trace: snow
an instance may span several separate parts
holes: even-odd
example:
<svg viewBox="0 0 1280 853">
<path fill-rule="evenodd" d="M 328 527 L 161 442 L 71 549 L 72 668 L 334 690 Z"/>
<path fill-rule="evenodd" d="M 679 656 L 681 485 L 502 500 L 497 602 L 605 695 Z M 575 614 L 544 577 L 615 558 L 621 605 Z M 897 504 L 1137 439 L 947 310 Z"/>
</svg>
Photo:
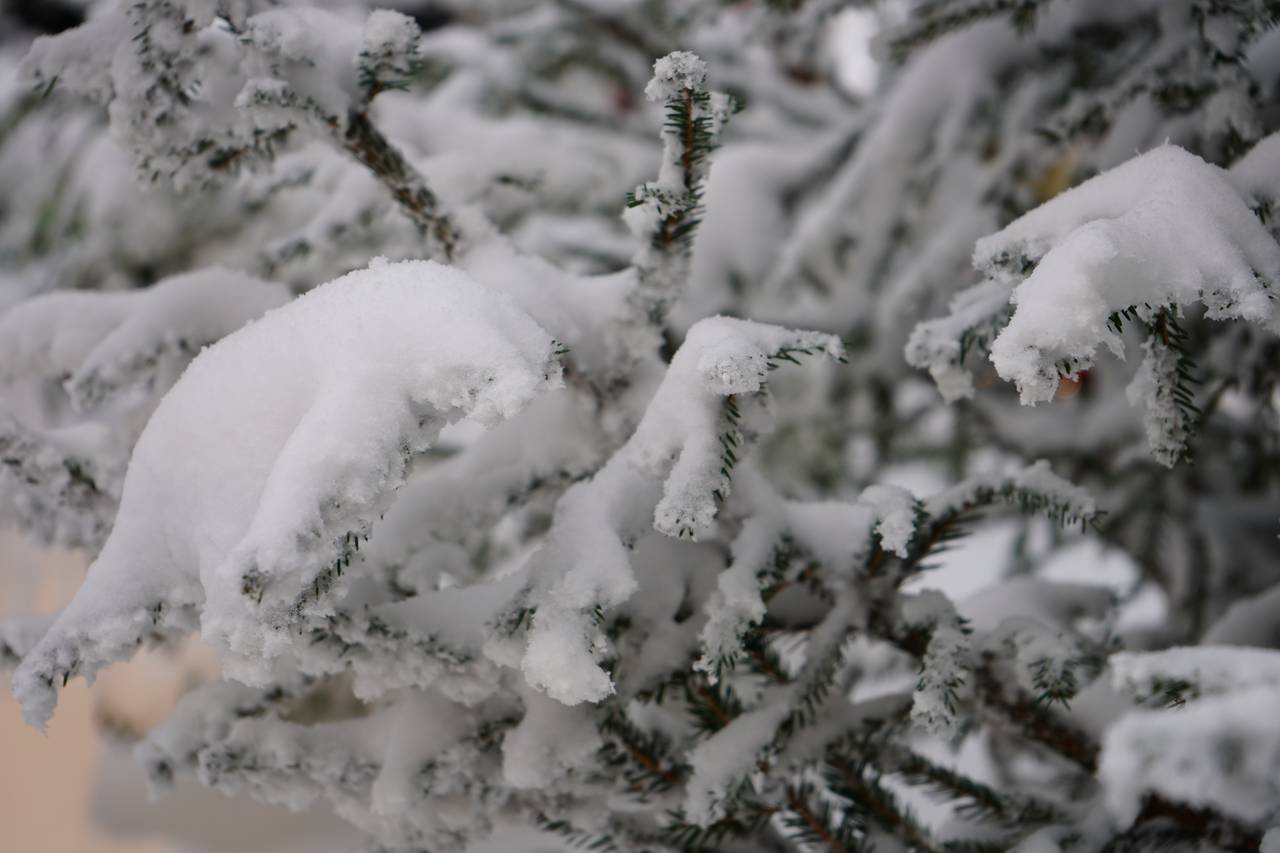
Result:
<svg viewBox="0 0 1280 853">
<path fill-rule="evenodd" d="M 508 731 L 503 741 L 503 758 L 502 773 L 504 780 L 515 788 L 526 789 L 544 788 L 561 778 L 564 774 L 588 763 L 603 744 L 588 706 L 568 708 L 536 691 L 530 689 L 522 692 L 526 710 L 519 724 Z"/>
<path fill-rule="evenodd" d="M 684 808 L 689 821 L 699 826 L 708 826 L 724 816 L 724 802 L 746 775 L 752 771 L 763 750 L 773 740 L 777 727 L 790 711 L 788 702 L 777 700 L 767 706 L 743 713 L 723 728 L 697 745 L 687 756 L 693 774 L 688 784 Z"/>
<path fill-rule="evenodd" d="M 879 536 L 884 550 L 903 558 L 908 557 L 908 546 L 915 534 L 917 517 L 917 501 L 910 492 L 900 487 L 878 485 L 866 487 L 858 497 L 858 503 L 871 509 L 876 521 L 875 533 Z"/>
<path fill-rule="evenodd" d="M 1240 598 L 1206 631 L 1202 641 L 1207 645 L 1256 646 L 1267 648 L 1280 647 L 1280 620 L 1276 617 L 1280 608 L 1280 585 L 1275 585 L 1254 595 Z"/>
<path fill-rule="evenodd" d="M 1109 657 L 1114 689 L 1145 697 L 1158 692 L 1158 682 L 1186 682 L 1190 693 L 1195 696 L 1218 694 L 1258 687 L 1280 687 L 1280 653 L 1274 650 L 1225 645 L 1206 645 L 1169 648 L 1158 652 L 1118 652 Z"/>
<path fill-rule="evenodd" d="M 1125 825 L 1137 815 L 1145 791 L 1158 792 L 1167 798 L 1193 806 L 1207 806 L 1250 822 L 1273 820 L 1280 797 L 1280 731 L 1276 729 L 1274 708 L 1280 699 L 1274 686 L 1248 688 L 1192 702 L 1174 713 L 1163 709 L 1132 711 L 1109 729 L 1104 739 L 1099 774 L 1103 782 L 1107 806 L 1118 821 Z"/>
<path fill-rule="evenodd" d="M 977 631 L 996 632 L 1010 615 L 1034 621 L 1046 626 L 1072 627 L 1081 618 L 1098 619 L 1105 615 L 1114 602 L 1114 594 L 1106 586 L 1083 583 L 1058 582 L 1034 577 L 1021 577 L 1008 579 L 970 596 L 959 603 L 957 609 Z"/>
<path fill-rule="evenodd" d="M 381 85 L 403 86 L 420 61 L 420 44 L 421 32 L 416 20 L 402 13 L 386 9 L 374 9 L 365 21 L 362 45 L 355 60 L 363 85 L 372 80 Z"/>
<path fill-rule="evenodd" d="M 0 412 L 0 453 L 6 461 L 0 473 L 2 492 L 18 522 L 42 541 L 96 550 L 104 541 L 117 510 L 119 491 L 128 450 L 121 438 L 103 424 L 91 422 L 47 429 L 35 429 L 25 426 L 6 413 Z M 124 439 L 132 438 L 126 431 Z"/>
<path fill-rule="evenodd" d="M 761 592 L 761 576 L 769 567 L 782 532 L 775 520 L 765 515 L 757 515 L 747 520 L 731 546 L 732 558 L 729 567 L 719 574 L 716 588 L 711 594 L 705 607 L 706 621 L 699 635 L 703 651 L 695 666 L 714 680 L 719 661 L 732 655 L 739 649 L 742 636 L 751 625 L 758 624 L 764 617 L 766 608 Z"/>
<path fill-rule="evenodd" d="M 376 263 L 321 287 L 233 334 L 201 354 L 160 404 L 138 442 L 125 481 L 118 521 L 80 592 L 14 676 L 15 691 L 33 722 L 46 721 L 56 700 L 51 681 L 66 672 L 90 673 L 131 653 L 144 629 L 182 630 L 199 609 L 205 636 L 221 650 L 228 673 L 260 684 L 271 675 L 272 661 L 293 646 L 289 628 L 313 610 L 322 615 L 321 578 L 329 579 L 349 534 L 366 532 L 405 479 L 408 457 L 426 448 L 445 423 L 465 417 L 487 427 L 516 413 L 538 393 L 560 383 L 553 340 L 508 300 L 458 272 L 429 262 Z"/>
<path fill-rule="evenodd" d="M 832 358 L 842 358 L 843 346 L 832 336 L 784 329 L 716 316 L 699 322 L 690 331 L 627 448 L 636 468 L 665 477 L 663 496 L 654 512 L 654 528 L 670 536 L 696 538 L 708 532 L 717 511 L 717 501 L 728 495 L 732 484 L 726 473 L 726 454 L 737 455 L 744 436 L 722 416 L 723 397 L 753 394 L 764 388 L 771 358 L 788 350 L 820 351 Z"/>
<path fill-rule="evenodd" d="M 972 343 L 990 342 L 997 335 L 997 324 L 1007 309 L 1011 291 L 1008 283 L 990 280 L 963 291 L 953 299 L 948 316 L 920 323 L 913 331 L 905 349 L 905 358 L 910 366 L 928 370 L 944 399 L 948 402 L 974 397 L 973 376 L 963 367 L 963 359 Z"/>
<path fill-rule="evenodd" d="M 168 372 L 173 379 L 196 352 L 291 298 L 286 288 L 228 269 L 212 268 L 166 277 L 147 289 L 125 292 L 59 291 L 26 300 L 0 316 L 0 378 L 10 381 L 35 374 L 62 381 L 74 407 L 89 410 L 123 389 L 148 383 L 154 393 L 166 390 L 168 383 L 157 385 Z"/>
<path fill-rule="evenodd" d="M 248 18 L 243 40 L 259 53 L 263 67 L 260 75 L 280 80 L 305 103 L 314 105 L 323 117 L 335 120 L 344 126 L 348 110 L 358 97 L 356 60 L 361 48 L 361 31 L 348 17 L 324 9 L 300 7 L 270 9 Z M 387 21 L 385 12 L 372 26 L 374 37 L 387 35 Z"/>
<path fill-rule="evenodd" d="M 651 101 L 662 102 L 688 91 L 696 91 L 702 89 L 706 84 L 708 70 L 706 63 L 695 54 L 685 51 L 677 51 L 655 60 L 653 67 L 653 76 L 645 89 L 645 96 Z"/>
<path fill-rule="evenodd" d="M 93 5 L 86 26 L 36 43 L 25 73 L 49 94 L 25 101 L 0 72 L 0 306 L 0 367 L 13 417 L 0 413 L 0 506 L 32 533 L 101 550 L 80 593 L 60 616 L 0 621 L 0 653 L 30 720 L 46 721 L 65 680 L 200 628 L 222 661 L 226 680 L 193 691 L 137 751 L 156 783 L 191 774 L 209 786 L 295 807 L 326 804 L 387 850 L 466 850 L 509 821 L 549 823 L 587 846 L 646 847 L 687 820 L 736 831 L 741 794 L 787 822 L 787 786 L 830 806 L 819 762 L 863 733 L 875 738 L 866 767 L 946 848 L 965 821 L 913 808 L 922 787 L 893 768 L 905 750 L 970 751 L 945 763 L 1023 804 L 1026 790 L 1064 812 L 969 839 L 1025 851 L 1107 845 L 1150 791 L 1275 825 L 1277 590 L 1271 573 L 1276 515 L 1261 433 L 1278 410 L 1266 371 L 1276 320 L 1276 192 L 1275 39 L 1221 3 L 1199 15 L 1161 1 L 1048 3 L 1024 31 L 998 13 L 936 40 L 850 97 L 834 44 L 908 12 L 821 0 L 784 14 L 763 4 L 684 4 L 663 21 L 641 0 L 473 5 L 423 36 L 409 15 L 338 2 L 114 0 Z M 1203 467 L 1170 479 L 1140 451 L 1142 435 L 1163 464 L 1182 456 L 1191 429 L 1172 381 L 1182 366 L 1154 323 L 1184 318 L 1215 401 Z M 1026 699 L 1105 746 L 1103 778 L 1068 784 Z M 636 797 L 635 757 L 610 721 L 626 720 L 682 778 Z M 406 194 L 447 211 L 452 268 L 401 259 L 430 254 L 431 216 L 405 217 Z M 729 721 L 701 719 L 680 694 L 710 683 L 736 697 Z M 1194 682 L 1186 707 L 1157 714 L 1131 700 L 1169 680 Z M 842 356 L 838 338 L 796 328 L 824 329 L 858 342 L 851 367 L 791 371 L 800 355 Z M 1053 409 L 1023 410 L 1004 390 L 975 394 L 998 373 Z M 1082 78 L 1074 47 L 1101 31 L 1113 45 Z M 981 509 L 1002 503 L 1051 516 L 1042 522 L 982 521 Z M 892 828 L 857 828 L 848 842 L 892 846 Z M 742 655 L 746 641 L 779 655 L 781 675 Z M 1094 364 L 1140 341 L 1142 365 Z M 1143 600 L 1158 605 L 1145 630 L 1126 630 Z M 1122 336 L 1107 321 L 1132 306 L 1138 322 Z M 950 408 L 901 362 L 929 371 Z M 1177 611 L 1203 587 L 1202 615 Z"/>
<path fill-rule="evenodd" d="M 1052 471 L 1047 460 L 1040 460 L 1031 465 L 1002 474 L 975 474 L 956 486 L 933 495 L 925 500 L 925 511 L 935 517 L 957 512 L 983 499 L 984 495 L 993 495 L 997 499 L 1015 501 L 1025 498 L 1042 500 L 1050 507 L 1060 508 L 1064 518 L 1086 520 L 1094 517 L 1098 511 L 1095 501 L 1088 491 L 1065 480 Z"/>
<path fill-rule="evenodd" d="M 708 150 L 716 144 L 731 114 L 734 101 L 725 94 L 705 90 L 706 65 L 693 53 L 674 52 L 654 62 L 654 75 L 645 90 L 648 99 L 665 101 L 666 112 L 661 132 L 663 150 L 656 181 L 640 185 L 632 192 L 622 218 L 641 245 L 630 261 L 638 283 L 630 299 L 639 320 L 651 320 L 663 317 L 687 289 L 691 255 L 688 235 L 701 214 L 701 196 L 709 169 Z"/>
<path fill-rule="evenodd" d="M 960 704 L 971 691 L 966 673 L 971 669 L 971 645 L 967 635 L 954 625 L 937 624 L 932 632 L 913 696 L 910 719 L 926 732 L 949 739 L 958 733 L 961 723 Z"/>
<path fill-rule="evenodd" d="M 1132 406 L 1144 405 L 1144 426 L 1149 447 L 1154 458 L 1167 467 L 1171 467 L 1186 455 L 1188 442 L 1194 425 L 1175 397 L 1178 380 L 1179 359 L 1177 353 L 1153 337 L 1142 343 L 1144 358 L 1130 385 L 1126 389 L 1126 396 Z"/>
<path fill-rule="evenodd" d="M 694 540 L 712 530 L 720 501 L 730 493 L 731 481 L 726 453 L 731 446 L 742 452 L 742 435 L 733 430 L 733 440 L 725 443 L 724 397 L 756 394 L 765 388 L 770 357 L 795 348 L 840 357 L 844 349 L 835 337 L 722 317 L 702 319 L 688 333 L 630 438 L 591 479 L 572 486 L 558 502 L 549 539 L 531 559 L 528 570 L 536 591 L 532 603 L 536 609 L 521 666 L 529 682 L 565 704 L 602 701 L 615 690 L 611 677 L 598 665 L 608 645 L 592 614 L 594 608 L 613 609 L 628 600 L 638 587 L 626 548 L 650 528 L 671 537 Z"/>
<path fill-rule="evenodd" d="M 1050 400 L 1057 388 L 1061 364 L 1068 364 L 1067 376 L 1091 365 L 1100 346 L 1122 357 L 1123 340 L 1107 326 L 1111 314 L 1131 306 L 1155 308 L 1203 303 L 1212 319 L 1242 319 L 1275 328 L 1277 317 L 1270 288 L 1280 280 L 1280 247 L 1253 214 L 1249 200 L 1239 192 L 1226 172 L 1175 146 L 1161 146 L 1061 194 L 976 244 L 974 266 L 995 279 L 1007 279 L 1029 260 L 1036 268 L 1012 291 L 1013 316 L 991 345 L 991 360 L 1000 376 L 1016 384 L 1025 404 Z"/>
</svg>

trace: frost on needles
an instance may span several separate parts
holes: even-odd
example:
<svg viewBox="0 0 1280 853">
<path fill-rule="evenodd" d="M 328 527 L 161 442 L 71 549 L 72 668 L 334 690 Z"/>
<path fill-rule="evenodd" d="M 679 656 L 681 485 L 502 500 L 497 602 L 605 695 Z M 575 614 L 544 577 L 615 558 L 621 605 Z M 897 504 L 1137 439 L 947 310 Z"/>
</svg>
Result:
<svg viewBox="0 0 1280 853">
<path fill-rule="evenodd" d="M 515 305 L 458 272 L 429 262 L 375 263 L 368 270 L 351 273 L 244 327 L 198 357 L 153 413 L 132 454 L 117 519 L 80 592 L 14 673 L 15 691 L 31 721 L 43 724 L 53 712 L 56 686 L 73 674 L 87 674 L 133 653 L 141 638 L 191 628 L 198 614 L 204 635 L 222 654 L 227 673 L 258 685 L 272 678 L 272 661 L 293 645 L 298 628 L 322 620 L 357 537 L 364 538 L 406 477 L 408 461 L 431 444 L 443 426 L 463 418 L 488 426 L 516 413 L 539 392 L 560 382 L 555 341 Z"/>
<path fill-rule="evenodd" d="M 24 61 L 1 33 L 0 118 L 0 513 L 37 540 L 85 549 L 92 566 L 62 613 L 0 618 L 0 659 L 31 722 L 47 723 L 64 683 L 197 631 L 222 664 L 150 730 L 127 735 L 156 793 L 186 782 L 291 808 L 330 808 L 382 853 L 421 853 L 501 846 L 622 851 L 1044 853 L 1269 849 L 1280 839 L 1277 588 L 1277 322 L 1280 47 L 1274 5 L 1254 0 L 803 2 L 433 3 L 432 13 L 260 0 L 105 0 L 76 28 L 31 40 Z M 851 87 L 836 63 L 858 29 L 878 29 L 879 78 Z"/>
<path fill-rule="evenodd" d="M 967 351 L 987 351 L 998 375 L 1015 384 L 1025 405 L 1052 400 L 1062 377 L 1073 379 L 1093 365 L 1100 347 L 1124 358 L 1123 324 L 1135 320 L 1147 328 L 1143 363 L 1128 389 L 1131 401 L 1145 408 L 1146 433 L 1154 457 L 1170 466 L 1186 452 L 1194 414 L 1188 366 L 1179 360 L 1183 334 L 1176 322 L 1187 307 L 1199 304 L 1211 320 L 1249 320 L 1275 333 L 1280 322 L 1276 288 L 1280 285 L 1280 247 L 1254 212 L 1257 201 L 1228 172 L 1174 146 L 1166 145 L 1137 157 L 1062 194 L 975 244 L 974 265 L 988 280 L 956 296 L 950 316 L 920 324 L 909 340 L 907 361 L 930 372 L 948 401 L 972 396 L 974 389 L 963 364 Z"/>
</svg>

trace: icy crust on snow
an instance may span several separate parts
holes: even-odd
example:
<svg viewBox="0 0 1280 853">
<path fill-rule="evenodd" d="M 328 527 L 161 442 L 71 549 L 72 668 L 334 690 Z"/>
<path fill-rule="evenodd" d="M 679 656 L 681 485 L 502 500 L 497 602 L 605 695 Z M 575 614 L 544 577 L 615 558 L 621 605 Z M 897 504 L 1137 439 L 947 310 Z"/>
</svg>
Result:
<svg viewBox="0 0 1280 853">
<path fill-rule="evenodd" d="M 152 393 L 165 391 L 164 378 L 172 380 L 199 350 L 290 299 L 287 288 L 233 270 L 210 268 L 168 277 L 142 290 L 120 292 L 60 291 L 25 300 L 0 316 L 0 379 L 7 381 L 34 374 L 62 380 L 73 405 L 82 411 L 93 408 L 126 388 L 143 386 Z"/>
<path fill-rule="evenodd" d="M 199 608 L 205 636 L 219 649 L 229 675 L 261 684 L 272 676 L 274 659 L 294 646 L 293 625 L 331 613 L 327 592 L 335 585 L 353 539 L 366 533 L 405 478 L 409 458 L 427 447 L 444 424 L 466 417 L 485 427 L 515 414 L 539 392 L 560 384 L 555 342 L 509 300 L 452 269 L 429 262 L 379 263 L 322 286 L 221 341 L 200 355 L 158 407 L 138 442 L 125 481 L 117 523 L 78 594 L 14 675 L 15 692 L 30 719 L 40 724 L 53 712 L 55 680 L 71 673 L 87 673 L 129 655 L 149 624 L 180 631 Z"/>
<path fill-rule="evenodd" d="M 1113 313 L 1132 306 L 1156 308 L 1204 303 L 1210 318 L 1246 320 L 1276 328 L 1275 287 L 1280 280 L 1280 247 L 1253 213 L 1251 199 L 1239 192 L 1228 173 L 1177 147 L 1166 145 L 1141 155 L 1058 196 L 977 243 L 973 260 L 978 269 L 995 278 L 1019 277 L 1025 264 L 1035 264 L 1034 270 L 1012 291 L 1013 316 L 991 345 L 991 360 L 1000 376 L 1015 383 L 1026 405 L 1052 399 L 1060 376 L 1090 366 L 1100 345 L 1122 357 L 1123 341 L 1107 324 Z"/>
<path fill-rule="evenodd" d="M 729 492 L 732 461 L 725 453 L 743 450 L 743 435 L 725 419 L 725 397 L 760 393 L 764 388 L 772 355 L 799 348 L 841 357 L 842 346 L 835 337 L 723 317 L 702 319 L 688 333 L 629 441 L 589 480 L 574 485 L 559 499 L 549 537 L 527 567 L 534 588 L 527 604 L 536 608 L 520 664 L 529 682 L 564 704 L 601 701 L 613 692 L 613 682 L 599 664 L 608 644 L 595 618 L 596 609 L 614 608 L 628 600 L 637 587 L 627 548 L 652 528 L 668 536 L 693 539 L 711 530 L 720 502 Z M 507 653 L 495 644 L 488 653 L 504 659 Z"/>
<path fill-rule="evenodd" d="M 1138 814 L 1146 792 L 1156 792 L 1173 801 L 1195 806 L 1207 806 L 1251 822 L 1274 821 L 1280 797 L 1280 728 L 1275 725 L 1280 693 L 1275 686 L 1258 686 L 1192 701 L 1174 713 L 1166 709 L 1130 711 L 1105 733 L 1099 769 L 1109 810 L 1125 825 Z"/>
<path fill-rule="evenodd" d="M 1176 647 L 1156 652 L 1119 652 L 1109 657 L 1113 686 L 1118 690 L 1144 697 L 1158 693 L 1164 684 L 1185 684 L 1185 692 L 1193 696 L 1225 693 L 1231 691 L 1259 687 L 1280 688 L 1280 651 L 1228 645 Z"/>
</svg>

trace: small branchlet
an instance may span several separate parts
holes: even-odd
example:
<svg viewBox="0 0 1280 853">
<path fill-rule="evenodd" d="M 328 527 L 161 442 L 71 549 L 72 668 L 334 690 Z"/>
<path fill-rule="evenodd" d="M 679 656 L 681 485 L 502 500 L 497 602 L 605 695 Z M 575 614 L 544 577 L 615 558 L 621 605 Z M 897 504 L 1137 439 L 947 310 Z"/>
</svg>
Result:
<svg viewBox="0 0 1280 853">
<path fill-rule="evenodd" d="M 661 325 L 672 303 L 677 299 L 687 280 L 693 237 L 702 214 L 702 197 L 711 154 L 735 104 L 730 96 L 706 88 L 706 63 L 690 52 L 674 52 L 654 62 L 654 76 L 645 90 L 647 98 L 664 103 L 665 119 L 662 130 L 663 158 L 657 182 L 643 184 L 627 196 L 625 217 L 632 231 L 646 243 L 632 260 L 639 280 L 631 301 L 641 315 L 656 325 Z"/>
</svg>

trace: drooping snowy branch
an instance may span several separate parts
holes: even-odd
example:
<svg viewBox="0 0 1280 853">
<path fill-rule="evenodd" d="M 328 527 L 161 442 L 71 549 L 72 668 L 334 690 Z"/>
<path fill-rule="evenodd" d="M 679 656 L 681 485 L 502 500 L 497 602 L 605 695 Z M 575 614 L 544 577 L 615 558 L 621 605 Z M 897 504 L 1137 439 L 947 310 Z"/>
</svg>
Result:
<svg viewBox="0 0 1280 853">
<path fill-rule="evenodd" d="M 1253 199 L 1239 190 L 1231 174 L 1171 145 L 1153 150 L 1060 195 L 977 244 L 973 263 L 989 280 L 957 296 L 948 317 L 920 324 L 913 334 L 906 353 L 911 365 L 929 370 L 948 401 L 974 394 L 963 364 L 967 352 L 988 352 L 998 374 L 1016 385 L 1025 405 L 1052 399 L 1062 378 L 1073 379 L 1092 366 L 1100 347 L 1124 357 L 1123 321 L 1135 318 L 1146 327 L 1145 357 L 1128 391 L 1131 402 L 1144 406 L 1148 441 L 1156 459 L 1169 466 L 1186 454 L 1196 415 L 1194 376 L 1184 353 L 1185 337 L 1176 319 L 1186 309 L 1201 304 L 1210 320 L 1247 319 L 1272 331 L 1277 328 L 1276 282 L 1280 280 L 1280 247 L 1253 212 Z"/>
<path fill-rule="evenodd" d="M 79 594 L 15 674 L 15 685 L 30 718 L 42 722 L 53 711 L 55 679 L 93 671 L 130 653 L 150 625 L 182 630 L 199 609 L 206 636 L 222 650 L 229 670 L 257 682 L 270 676 L 272 660 L 294 644 L 292 628 L 305 618 L 323 617 L 330 589 L 339 579 L 354 537 L 364 535 L 403 482 L 412 456 L 426 448 L 445 424 L 465 417 L 489 425 L 515 413 L 540 391 L 559 381 L 554 341 L 514 305 L 457 272 L 427 263 L 383 264 L 338 280 L 269 315 L 203 353 L 157 409 L 133 452 L 118 521 Z M 253 424 L 253 431 L 230 427 L 228 422 Z"/>
<path fill-rule="evenodd" d="M 1089 366 L 1101 345 L 1123 355 L 1123 343 L 1108 324 L 1111 315 L 1128 307 L 1149 310 L 1203 303 L 1210 319 L 1243 319 L 1270 327 L 1275 323 L 1275 283 L 1280 280 L 1280 247 L 1266 231 L 1225 172 L 1180 149 L 1170 146 L 1156 149 L 1055 198 L 977 245 L 974 265 L 993 277 L 1018 277 L 1030 264 L 1035 268 L 1013 292 L 1014 316 L 991 344 L 991 360 L 1002 377 L 1017 384 L 1024 404 L 1050 400 L 1060 377 Z"/>
</svg>

